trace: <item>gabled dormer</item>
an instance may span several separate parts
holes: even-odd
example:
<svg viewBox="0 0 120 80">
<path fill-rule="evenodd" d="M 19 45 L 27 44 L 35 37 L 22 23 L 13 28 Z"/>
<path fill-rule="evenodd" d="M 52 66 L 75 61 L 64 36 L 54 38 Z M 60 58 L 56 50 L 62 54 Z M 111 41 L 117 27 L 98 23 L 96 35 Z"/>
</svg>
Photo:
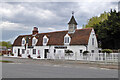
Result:
<svg viewBox="0 0 120 80">
<path fill-rule="evenodd" d="M 64 45 L 69 45 L 71 40 L 71 38 L 67 33 L 64 37 Z"/>
<path fill-rule="evenodd" d="M 43 45 L 46 46 L 48 42 L 49 39 L 48 39 L 46 35 L 43 37 Z"/>
<path fill-rule="evenodd" d="M 68 33 L 74 33 L 77 28 L 77 23 L 74 17 L 74 12 L 72 12 L 72 16 L 68 24 Z"/>
<path fill-rule="evenodd" d="M 33 37 L 32 40 L 32 46 L 35 46 L 38 40 L 38 39 L 35 38 L 37 37 Z"/>
<path fill-rule="evenodd" d="M 26 43 L 26 41 L 24 37 L 22 39 L 22 45 L 23 47 Z"/>
</svg>

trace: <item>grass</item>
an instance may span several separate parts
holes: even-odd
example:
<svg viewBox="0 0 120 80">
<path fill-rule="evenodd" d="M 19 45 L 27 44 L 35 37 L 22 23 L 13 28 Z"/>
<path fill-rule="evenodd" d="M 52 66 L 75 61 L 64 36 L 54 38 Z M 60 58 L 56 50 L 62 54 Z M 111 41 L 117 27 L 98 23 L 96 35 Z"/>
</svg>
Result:
<svg viewBox="0 0 120 80">
<path fill-rule="evenodd" d="M 0 60 L 0 62 L 5 63 L 12 63 L 12 61 L 2 60 Z"/>
</svg>

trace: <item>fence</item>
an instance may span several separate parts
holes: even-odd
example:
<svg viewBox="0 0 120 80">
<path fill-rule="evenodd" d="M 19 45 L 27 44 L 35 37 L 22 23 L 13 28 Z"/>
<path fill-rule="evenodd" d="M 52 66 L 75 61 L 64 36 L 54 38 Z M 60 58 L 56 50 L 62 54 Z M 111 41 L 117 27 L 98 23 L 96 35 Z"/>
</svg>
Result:
<svg viewBox="0 0 120 80">
<path fill-rule="evenodd" d="M 72 55 L 66 56 L 65 55 L 65 59 L 74 60 L 78 60 L 91 61 L 99 61 L 112 62 L 118 62 L 119 53 L 89 53 L 85 54 L 81 53 L 79 54 L 75 53 L 71 56 Z"/>
</svg>

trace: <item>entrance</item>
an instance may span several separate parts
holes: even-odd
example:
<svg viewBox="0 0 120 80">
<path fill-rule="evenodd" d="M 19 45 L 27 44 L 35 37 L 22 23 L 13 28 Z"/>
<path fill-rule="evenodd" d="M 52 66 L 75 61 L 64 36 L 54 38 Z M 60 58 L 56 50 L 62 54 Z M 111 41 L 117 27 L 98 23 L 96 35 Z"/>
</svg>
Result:
<svg viewBox="0 0 120 80">
<path fill-rule="evenodd" d="M 49 51 L 49 49 L 45 49 L 44 52 L 44 58 L 47 58 L 47 54 Z"/>
<path fill-rule="evenodd" d="M 18 49 L 18 56 L 20 56 L 20 49 Z"/>
</svg>

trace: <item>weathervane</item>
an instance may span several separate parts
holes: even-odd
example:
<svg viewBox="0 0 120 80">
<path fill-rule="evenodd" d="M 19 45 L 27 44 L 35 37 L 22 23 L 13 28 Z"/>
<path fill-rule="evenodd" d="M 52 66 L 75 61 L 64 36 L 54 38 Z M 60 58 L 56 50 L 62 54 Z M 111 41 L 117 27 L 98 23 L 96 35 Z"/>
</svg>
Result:
<svg viewBox="0 0 120 80">
<path fill-rule="evenodd" d="M 72 16 L 74 16 L 74 11 L 72 11 Z"/>
</svg>

